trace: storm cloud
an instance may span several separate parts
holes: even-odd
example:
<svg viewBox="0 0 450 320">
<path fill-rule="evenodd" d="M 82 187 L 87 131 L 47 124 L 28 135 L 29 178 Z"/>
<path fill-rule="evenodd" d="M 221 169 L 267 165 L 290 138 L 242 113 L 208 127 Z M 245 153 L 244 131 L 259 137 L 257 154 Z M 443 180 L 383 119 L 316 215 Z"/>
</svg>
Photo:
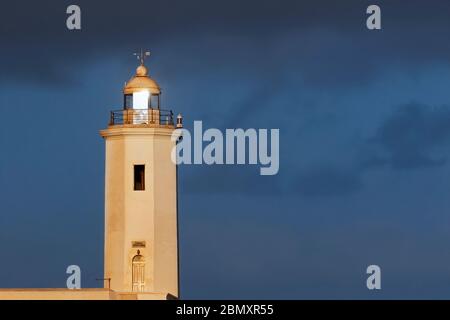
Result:
<svg viewBox="0 0 450 320">
<path fill-rule="evenodd" d="M 125 3 L 98 1 L 77 1 L 82 10 L 82 31 L 70 31 L 65 28 L 66 8 L 72 2 L 47 0 L 36 2 L 20 1 L 8 4 L 0 13 L 0 37 L 2 41 L 1 81 L 32 82 L 36 84 L 73 84 L 70 74 L 89 65 L 94 60 L 129 56 L 140 47 L 148 47 L 154 51 L 154 56 L 165 64 L 170 64 L 161 54 L 165 50 L 178 51 L 176 64 L 207 68 L 213 68 L 218 64 L 225 64 L 232 70 L 246 70 L 256 78 L 270 77 L 288 69 L 300 73 L 307 84 L 331 86 L 369 82 L 392 63 L 405 64 L 435 61 L 449 61 L 450 49 L 446 35 L 450 30 L 450 23 L 446 15 L 450 10 L 450 4 L 446 1 L 435 1 L 425 9 L 419 1 L 409 1 L 406 7 L 402 1 L 382 1 L 378 3 L 382 8 L 383 18 L 383 29 L 377 33 L 370 33 L 365 27 L 365 10 L 371 2 L 354 0 L 343 3 L 329 0 L 311 1 L 239 1 L 213 2 L 204 0 L 186 1 L 176 0 L 159 2 L 138 0 L 132 0 Z M 183 43 L 180 48 L 175 43 Z"/>
<path fill-rule="evenodd" d="M 450 139 L 450 108 L 446 106 L 435 107 L 422 104 L 412 103 L 399 107 L 382 123 L 373 137 L 368 140 L 369 149 L 366 150 L 370 156 L 371 151 L 373 154 L 362 163 L 368 166 L 373 166 L 388 165 L 395 169 L 413 169 L 417 168 L 441 166 L 447 164 Z"/>
</svg>

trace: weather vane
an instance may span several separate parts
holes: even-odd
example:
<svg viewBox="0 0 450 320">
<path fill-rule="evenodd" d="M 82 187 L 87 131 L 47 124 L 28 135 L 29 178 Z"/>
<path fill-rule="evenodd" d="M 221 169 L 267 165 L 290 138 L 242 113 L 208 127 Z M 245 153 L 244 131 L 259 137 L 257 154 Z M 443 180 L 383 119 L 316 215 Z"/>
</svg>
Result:
<svg viewBox="0 0 450 320">
<path fill-rule="evenodd" d="M 139 61 L 140 61 L 141 65 L 143 65 L 146 58 L 150 56 L 150 51 L 145 51 L 142 49 L 140 49 L 140 52 L 132 54 L 136 56 Z"/>
</svg>

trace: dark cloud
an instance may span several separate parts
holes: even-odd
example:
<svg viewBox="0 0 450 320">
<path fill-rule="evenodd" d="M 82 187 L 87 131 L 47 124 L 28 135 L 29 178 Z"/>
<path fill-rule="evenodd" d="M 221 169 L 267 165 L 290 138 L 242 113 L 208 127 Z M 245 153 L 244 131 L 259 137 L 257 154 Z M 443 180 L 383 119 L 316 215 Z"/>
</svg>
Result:
<svg viewBox="0 0 450 320">
<path fill-rule="evenodd" d="M 416 168 L 442 166 L 447 163 L 447 158 L 449 149 L 448 144 L 450 141 L 450 108 L 446 106 L 438 107 L 433 107 L 421 104 L 416 104 L 412 103 L 400 107 L 389 117 L 381 125 L 374 136 L 369 140 L 362 157 L 361 164 L 367 167 L 376 167 L 385 165 L 389 165 L 396 169 L 412 169 Z"/>
<path fill-rule="evenodd" d="M 448 161 L 450 138 L 450 106 L 434 107 L 422 104 L 410 103 L 399 107 L 381 123 L 373 137 L 368 139 L 362 147 L 355 146 L 357 156 L 346 165 L 330 164 L 318 165 L 305 168 L 296 168 L 301 171 L 296 175 L 294 191 L 306 196 L 340 196 L 352 194 L 364 187 L 364 173 L 371 169 L 388 166 L 397 169 L 414 169 L 444 166 Z"/>
<path fill-rule="evenodd" d="M 379 1 L 382 11 L 383 31 L 370 33 L 365 27 L 365 10 L 370 1 L 351 0 L 344 3 L 330 0 L 310 1 L 284 0 L 280 2 L 264 0 L 258 2 L 233 0 L 223 2 L 200 0 L 186 2 L 179 0 L 156 2 L 133 0 L 127 2 L 95 1 L 80 0 L 76 3 L 82 8 L 82 30 L 75 32 L 68 31 L 65 26 L 65 8 L 73 2 L 47 0 L 36 2 L 9 2 L 0 13 L 0 38 L 2 42 L 2 58 L 0 64 L 3 76 L 0 81 L 12 81 L 59 84 L 71 83 L 70 74 L 97 59 L 106 59 L 118 56 L 125 58 L 139 46 L 149 47 L 156 51 L 175 51 L 174 43 L 186 42 L 183 54 L 178 55 L 176 61 L 164 61 L 165 64 L 194 64 L 200 68 L 211 68 L 218 64 L 225 64 L 232 70 L 253 71 L 255 78 L 269 81 L 272 74 L 294 72 L 300 74 L 306 83 L 317 85 L 329 85 L 367 83 L 382 69 L 388 68 L 391 61 L 416 64 L 423 60 L 440 60 L 448 62 L 450 47 L 447 36 L 450 31 L 450 22 L 446 13 L 450 12 L 450 2 L 436 0 L 424 6 L 422 1 L 409 1 L 407 8 L 402 1 Z"/>
</svg>

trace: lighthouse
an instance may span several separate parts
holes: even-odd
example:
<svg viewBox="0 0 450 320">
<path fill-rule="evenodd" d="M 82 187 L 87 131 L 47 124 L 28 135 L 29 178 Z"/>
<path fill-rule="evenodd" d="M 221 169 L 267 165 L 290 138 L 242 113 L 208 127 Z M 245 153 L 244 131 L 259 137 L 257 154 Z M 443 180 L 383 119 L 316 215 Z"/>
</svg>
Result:
<svg viewBox="0 0 450 320">
<path fill-rule="evenodd" d="M 150 77 L 149 70 L 144 64 L 145 57 L 150 54 L 142 51 L 137 55 L 140 62 L 135 73 L 123 88 L 123 104 L 121 109 L 110 111 L 109 126 L 99 132 L 105 141 L 105 228 L 104 271 L 105 287 L 116 292 L 138 294 L 140 298 L 179 297 L 178 264 L 177 188 L 177 166 L 171 159 L 171 152 L 177 142 L 171 137 L 175 129 L 173 111 L 161 108 L 161 89 L 155 80 Z M 178 118 L 178 128 L 181 122 Z"/>
</svg>

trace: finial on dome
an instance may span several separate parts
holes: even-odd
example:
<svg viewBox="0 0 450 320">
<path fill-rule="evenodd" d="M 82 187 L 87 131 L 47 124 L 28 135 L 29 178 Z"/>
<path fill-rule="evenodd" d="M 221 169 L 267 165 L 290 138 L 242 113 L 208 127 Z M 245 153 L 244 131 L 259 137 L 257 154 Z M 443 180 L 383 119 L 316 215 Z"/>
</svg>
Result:
<svg viewBox="0 0 450 320">
<path fill-rule="evenodd" d="M 136 71 L 136 75 L 139 76 L 147 76 L 148 74 L 148 69 L 143 65 L 141 65 L 137 67 Z"/>
</svg>

